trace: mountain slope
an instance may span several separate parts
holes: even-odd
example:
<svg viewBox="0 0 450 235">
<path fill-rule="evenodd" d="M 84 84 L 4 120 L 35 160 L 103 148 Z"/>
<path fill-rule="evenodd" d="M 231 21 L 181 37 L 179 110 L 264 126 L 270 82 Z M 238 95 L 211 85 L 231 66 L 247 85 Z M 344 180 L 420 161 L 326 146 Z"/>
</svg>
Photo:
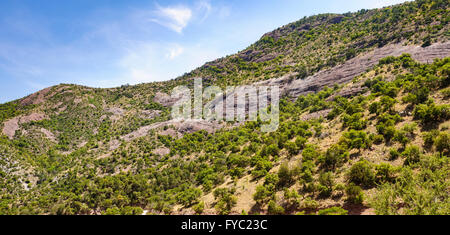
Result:
<svg viewBox="0 0 450 235">
<path fill-rule="evenodd" d="M 257 42 L 241 52 L 209 63 L 175 80 L 109 89 L 98 89 L 68 84 L 51 87 L 19 100 L 0 105 L 0 121 L 3 134 L 0 138 L 0 214 L 140 214 L 143 208 L 154 213 L 249 213 L 343 213 L 343 209 L 353 214 L 368 213 L 391 214 L 448 214 L 450 210 L 448 192 L 449 116 L 449 58 L 448 1 L 416 1 L 391 7 L 341 15 L 327 14 L 310 17 L 282 27 L 265 35 Z M 231 123 L 181 122 L 169 121 L 171 99 L 166 94 L 177 85 L 192 85 L 193 77 L 203 77 L 205 85 L 280 84 L 285 96 L 281 103 L 280 129 L 270 134 L 258 132 L 261 122 L 249 122 L 238 127 Z M 419 199 L 426 203 L 419 207 L 415 201 Z"/>
</svg>

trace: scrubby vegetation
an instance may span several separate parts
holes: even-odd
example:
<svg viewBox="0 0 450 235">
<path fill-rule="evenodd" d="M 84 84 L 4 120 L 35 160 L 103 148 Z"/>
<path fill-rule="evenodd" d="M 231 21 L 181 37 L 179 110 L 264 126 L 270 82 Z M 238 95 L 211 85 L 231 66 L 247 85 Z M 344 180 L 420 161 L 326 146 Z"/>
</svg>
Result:
<svg viewBox="0 0 450 235">
<path fill-rule="evenodd" d="M 378 65 L 346 84 L 342 84 L 300 97 L 282 97 L 280 104 L 280 125 L 276 132 L 260 133 L 261 120 L 236 126 L 228 125 L 212 134 L 204 130 L 182 135 L 169 125 L 152 129 L 140 136 L 138 130 L 169 119 L 169 108 L 155 101 L 158 92 L 168 92 L 171 87 L 180 84 L 190 85 L 189 76 L 217 77 L 220 84 L 238 84 L 295 71 L 299 79 L 363 53 L 371 48 L 398 41 L 426 46 L 442 39 L 448 24 L 448 1 L 416 1 L 384 9 L 337 15 L 322 15 L 306 18 L 265 36 L 248 49 L 268 55 L 275 51 L 281 55 L 263 62 L 256 62 L 234 55 L 209 64 L 177 80 L 109 89 L 95 89 L 65 84 L 54 87 L 41 104 L 23 105 L 18 101 L 0 105 L 1 123 L 14 117 L 37 113 L 47 114 L 42 120 L 20 123 L 13 138 L 0 135 L 0 214 L 142 214 L 144 210 L 157 214 L 193 213 L 220 214 L 317 214 L 321 215 L 370 213 L 385 214 L 450 214 L 449 188 L 450 118 L 449 90 L 450 58 L 438 59 L 429 64 L 418 63 L 406 54 L 381 60 Z M 344 97 L 339 95 L 344 88 L 361 88 L 362 93 Z M 320 111 L 328 112 L 315 118 L 303 118 Z M 325 53 L 313 48 L 330 48 Z M 296 60 L 298 65 L 283 66 Z"/>
<path fill-rule="evenodd" d="M 419 45 L 425 47 L 442 40 L 448 36 L 448 2 L 444 0 L 420 0 L 399 5 L 373 10 L 361 10 L 355 13 L 335 14 L 322 14 L 310 17 L 306 17 L 298 21 L 279 28 L 272 32 L 266 34 L 258 41 L 239 53 L 213 61 L 179 78 L 180 81 L 193 77 L 203 77 L 215 85 L 232 85 L 239 84 L 276 77 L 296 71 L 295 79 L 302 79 L 323 69 L 333 67 L 377 47 L 382 47 L 390 43 L 400 43 Z"/>
</svg>

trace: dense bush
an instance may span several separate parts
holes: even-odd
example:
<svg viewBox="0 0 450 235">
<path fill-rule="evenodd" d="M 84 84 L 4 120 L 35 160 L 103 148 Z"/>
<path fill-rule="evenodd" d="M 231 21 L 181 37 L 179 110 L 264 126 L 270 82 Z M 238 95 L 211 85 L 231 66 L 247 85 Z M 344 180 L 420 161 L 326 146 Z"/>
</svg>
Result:
<svg viewBox="0 0 450 235">
<path fill-rule="evenodd" d="M 441 132 L 436 138 L 434 142 L 435 147 L 436 145 L 436 150 L 440 152 L 442 155 L 449 156 L 450 152 L 450 139 L 449 134 L 445 132 Z"/>
<path fill-rule="evenodd" d="M 414 118 L 421 121 L 423 124 L 438 123 L 449 119 L 450 115 L 450 106 L 448 105 L 437 105 L 433 102 L 429 102 L 426 104 L 421 104 L 417 105 L 413 112 Z"/>
<path fill-rule="evenodd" d="M 402 155 L 405 159 L 404 162 L 405 165 L 410 165 L 419 162 L 422 154 L 419 147 L 414 145 L 409 145 L 411 146 L 407 146 L 403 152 Z"/>
<path fill-rule="evenodd" d="M 329 170 L 333 170 L 340 166 L 348 160 L 349 156 L 349 154 L 345 147 L 344 146 L 335 144 L 336 145 L 333 145 L 329 148 L 327 150 L 324 154 L 319 157 L 318 161 L 320 164 L 322 168 Z"/>
<path fill-rule="evenodd" d="M 345 191 L 347 198 L 348 201 L 355 204 L 362 204 L 364 199 L 364 195 L 362 190 L 361 187 L 358 186 L 352 183 L 350 183 L 350 184 L 346 186 Z"/>
<path fill-rule="evenodd" d="M 280 215 L 284 214 L 285 211 L 283 207 L 279 205 L 274 201 L 273 200 L 269 202 L 268 207 L 268 213 L 272 215 Z"/>
<path fill-rule="evenodd" d="M 322 196 L 327 197 L 331 195 L 333 187 L 335 183 L 335 178 L 332 172 L 326 172 L 319 175 L 319 183 L 320 189 L 319 189 L 321 197 Z"/>
<path fill-rule="evenodd" d="M 190 188 L 181 192 L 177 195 L 177 199 L 179 203 L 186 207 L 188 207 L 196 203 L 198 203 L 198 200 L 202 193 L 203 192 L 199 189 L 195 188 Z"/>
<path fill-rule="evenodd" d="M 295 177 L 298 173 L 296 172 L 300 171 L 295 168 L 291 169 L 287 163 L 283 163 L 278 171 L 278 179 L 279 177 L 278 185 L 282 186 L 280 187 L 290 186 L 294 181 Z"/>
<path fill-rule="evenodd" d="M 230 213 L 232 208 L 236 205 L 237 201 L 237 199 L 235 195 L 234 197 L 235 189 L 219 188 L 213 192 L 213 194 L 216 200 L 216 203 L 215 208 L 219 214 L 224 215 L 228 214 Z"/>
<path fill-rule="evenodd" d="M 353 165 L 350 169 L 347 176 L 349 181 L 350 182 L 360 186 L 369 187 L 373 186 L 375 182 L 375 175 L 372 164 L 365 160 L 361 160 Z"/>
<path fill-rule="evenodd" d="M 343 133 L 343 138 L 341 138 L 340 143 L 345 145 L 350 149 L 358 149 L 358 150 L 362 149 L 366 149 L 370 148 L 371 144 L 372 144 L 369 138 L 366 133 L 367 132 L 361 131 L 351 130 Z"/>
</svg>

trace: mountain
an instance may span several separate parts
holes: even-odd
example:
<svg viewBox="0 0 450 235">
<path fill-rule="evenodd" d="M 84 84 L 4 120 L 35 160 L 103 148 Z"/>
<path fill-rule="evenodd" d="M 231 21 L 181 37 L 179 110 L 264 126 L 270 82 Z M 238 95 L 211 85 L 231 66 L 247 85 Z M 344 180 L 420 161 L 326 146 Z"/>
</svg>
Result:
<svg viewBox="0 0 450 235">
<path fill-rule="evenodd" d="M 0 214 L 141 214 L 145 211 L 150 214 L 257 214 L 450 214 L 449 186 L 450 119 L 449 88 L 450 64 L 449 1 L 421 0 L 383 8 L 343 14 L 323 14 L 305 18 L 272 31 L 239 53 L 212 61 L 174 80 L 107 89 L 102 89 L 66 84 L 50 87 L 24 98 L 0 105 Z M 245 123 L 171 120 L 170 113 L 174 100 L 168 94 L 178 85 L 192 86 L 195 77 L 203 78 L 203 86 L 214 85 L 224 88 L 231 85 L 279 85 L 282 95 L 280 103 L 280 125 L 275 132 L 265 133 L 260 131 L 261 121 L 249 121 Z"/>
</svg>

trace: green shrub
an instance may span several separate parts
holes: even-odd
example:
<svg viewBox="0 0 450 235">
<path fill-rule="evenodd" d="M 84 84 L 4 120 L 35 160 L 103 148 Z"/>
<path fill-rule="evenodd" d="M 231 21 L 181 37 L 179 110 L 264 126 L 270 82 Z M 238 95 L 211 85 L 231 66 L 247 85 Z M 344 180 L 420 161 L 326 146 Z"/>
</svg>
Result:
<svg viewBox="0 0 450 235">
<path fill-rule="evenodd" d="M 282 186 L 282 187 L 291 185 L 294 181 L 294 171 L 290 169 L 289 165 L 287 163 L 282 163 L 278 172 L 278 176 L 279 180 L 278 185 Z"/>
<path fill-rule="evenodd" d="M 267 186 L 261 185 L 260 185 L 256 187 L 256 191 L 253 196 L 254 201 L 258 204 L 261 205 L 263 205 L 272 199 L 274 195 L 273 192 L 274 191 L 269 190 Z"/>
<path fill-rule="evenodd" d="M 385 124 L 378 124 L 376 127 L 378 133 L 382 134 L 385 139 L 386 142 L 389 143 L 393 137 L 394 137 L 396 132 L 396 128 L 393 126 L 385 126 Z"/>
<path fill-rule="evenodd" d="M 268 205 L 268 213 L 272 215 L 280 215 L 284 214 L 285 211 L 283 207 L 277 204 L 275 201 L 271 200 Z"/>
<path fill-rule="evenodd" d="M 373 167 L 368 161 L 364 160 L 360 160 L 360 161 L 354 164 L 350 169 L 347 176 L 349 181 L 352 183 L 366 187 L 370 187 L 374 185 L 375 179 L 375 175 L 373 169 Z"/>
<path fill-rule="evenodd" d="M 416 106 L 413 112 L 414 118 L 421 121 L 423 124 L 438 123 L 442 121 L 448 120 L 450 116 L 450 105 L 437 105 L 433 103 L 435 102 L 429 102 L 426 104 L 420 104 Z"/>
<path fill-rule="evenodd" d="M 393 148 L 392 147 L 389 151 L 389 160 L 396 160 L 400 155 L 400 154 L 397 149 Z"/>
<path fill-rule="evenodd" d="M 299 202 L 300 196 L 296 190 L 294 189 L 290 190 L 287 188 L 285 188 L 284 193 L 284 198 L 288 206 L 288 207 L 297 208 L 300 206 L 300 200 Z"/>
<path fill-rule="evenodd" d="M 334 176 L 332 172 L 326 172 L 319 175 L 319 191 L 321 196 L 326 197 L 330 196 L 332 192 L 332 189 L 334 185 Z"/>
<path fill-rule="evenodd" d="M 355 204 L 362 204 L 364 199 L 364 197 L 363 190 L 358 186 L 352 183 L 351 183 L 346 187 L 345 191 L 347 198 L 348 201 Z"/>
<path fill-rule="evenodd" d="M 381 113 L 381 109 L 382 107 L 380 102 L 373 102 L 369 107 L 369 112 L 372 114 L 377 114 L 377 115 Z"/>
<path fill-rule="evenodd" d="M 376 166 L 375 171 L 376 169 L 376 178 L 377 182 L 383 183 L 386 182 L 390 182 L 393 180 L 394 176 L 395 170 L 393 166 L 387 163 L 380 163 L 380 164 Z"/>
<path fill-rule="evenodd" d="M 289 154 L 289 156 L 292 156 L 298 154 L 299 149 L 296 143 L 297 142 L 292 142 L 290 141 L 286 143 L 284 147 L 285 147 Z"/>
<path fill-rule="evenodd" d="M 382 143 L 383 143 L 384 138 L 383 135 L 373 135 L 372 137 L 372 141 L 373 143 L 378 145 Z"/>
<path fill-rule="evenodd" d="M 345 144 L 349 149 L 358 149 L 358 150 L 362 149 L 366 149 L 370 147 L 372 143 L 371 142 L 366 133 L 363 131 L 350 130 L 350 131 L 343 133 L 343 138 L 341 138 L 340 142 L 341 144 Z"/>
<path fill-rule="evenodd" d="M 193 210 L 194 210 L 196 214 L 202 214 L 204 210 L 204 208 L 205 206 L 203 201 L 200 201 L 200 202 L 193 206 Z"/>
<path fill-rule="evenodd" d="M 403 152 L 402 155 L 405 159 L 404 164 L 407 165 L 411 165 L 420 161 L 421 156 L 421 152 L 419 147 L 414 145 L 409 145 L 411 146 L 407 146 Z"/>
<path fill-rule="evenodd" d="M 217 201 L 215 207 L 216 211 L 221 215 L 225 215 L 230 213 L 232 208 L 236 205 L 237 201 L 237 199 L 235 195 L 234 197 L 235 189 L 217 188 L 213 193 L 214 196 Z"/>
<path fill-rule="evenodd" d="M 318 202 L 314 200 L 309 197 L 308 197 L 302 201 L 301 205 L 301 209 L 307 209 L 314 210 L 318 208 L 319 207 L 319 203 Z"/>
<path fill-rule="evenodd" d="M 367 120 L 365 119 L 363 119 L 363 114 L 361 113 L 356 113 L 352 115 L 344 114 L 342 117 L 343 127 L 347 127 L 350 129 L 358 130 L 362 130 L 366 128 L 367 124 Z"/>
<path fill-rule="evenodd" d="M 340 207 L 333 207 L 329 208 L 321 210 L 318 211 L 318 215 L 348 215 L 348 211 Z"/>
<path fill-rule="evenodd" d="M 424 146 L 429 149 L 432 148 L 433 145 L 437 136 L 438 136 L 440 132 L 437 130 L 433 130 L 429 132 L 426 132 L 423 134 Z"/>
<path fill-rule="evenodd" d="M 402 144 L 403 148 L 404 147 L 410 142 L 410 140 L 407 136 L 407 133 L 405 131 L 399 130 L 401 131 L 396 131 L 394 135 L 393 140 L 398 142 L 398 143 Z"/>
<path fill-rule="evenodd" d="M 440 152 L 442 154 L 444 154 L 448 156 L 450 151 L 450 141 L 449 134 L 445 132 L 441 132 L 436 138 L 434 142 L 435 147 L 436 145 L 436 150 Z"/>
<path fill-rule="evenodd" d="M 299 151 L 300 150 L 301 150 L 305 148 L 305 145 L 307 141 L 307 139 L 303 137 L 300 136 L 296 138 L 295 143 Z"/>
<path fill-rule="evenodd" d="M 335 169 L 340 166 L 348 160 L 349 154 L 347 150 L 341 145 L 337 145 L 335 144 L 328 148 L 325 154 L 322 155 L 318 160 L 322 168 L 326 169 L 331 170 Z"/>
<path fill-rule="evenodd" d="M 182 204 L 183 206 L 188 207 L 197 202 L 202 193 L 202 192 L 200 189 L 196 188 L 190 188 L 181 192 L 177 195 L 177 199 L 178 203 Z"/>
</svg>

